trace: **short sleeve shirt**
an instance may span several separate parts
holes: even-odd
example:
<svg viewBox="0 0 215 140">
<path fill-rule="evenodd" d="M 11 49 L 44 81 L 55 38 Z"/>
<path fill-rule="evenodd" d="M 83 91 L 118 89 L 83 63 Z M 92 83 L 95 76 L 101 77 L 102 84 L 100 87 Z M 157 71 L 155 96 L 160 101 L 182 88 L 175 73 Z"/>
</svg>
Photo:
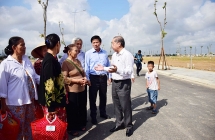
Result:
<svg viewBox="0 0 215 140">
<path fill-rule="evenodd" d="M 156 78 L 158 77 L 156 71 L 153 70 L 153 71 L 149 73 L 149 72 L 146 73 L 145 78 L 147 80 L 147 84 L 149 88 L 149 89 L 154 90 L 158 90 L 158 86 Z"/>
</svg>

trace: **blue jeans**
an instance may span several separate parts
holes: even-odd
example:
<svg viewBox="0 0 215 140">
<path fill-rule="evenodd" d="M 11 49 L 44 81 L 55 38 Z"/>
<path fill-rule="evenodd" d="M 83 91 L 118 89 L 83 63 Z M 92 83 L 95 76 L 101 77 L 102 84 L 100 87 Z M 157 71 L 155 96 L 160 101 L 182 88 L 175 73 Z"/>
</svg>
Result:
<svg viewBox="0 0 215 140">
<path fill-rule="evenodd" d="M 136 74 L 139 75 L 140 70 L 141 72 L 142 67 L 142 63 L 136 63 L 136 69 L 137 67 L 136 72 Z"/>
<path fill-rule="evenodd" d="M 158 91 L 156 90 L 152 90 L 148 88 L 147 91 L 149 99 L 149 102 L 152 104 L 156 104 L 158 95 Z"/>
</svg>

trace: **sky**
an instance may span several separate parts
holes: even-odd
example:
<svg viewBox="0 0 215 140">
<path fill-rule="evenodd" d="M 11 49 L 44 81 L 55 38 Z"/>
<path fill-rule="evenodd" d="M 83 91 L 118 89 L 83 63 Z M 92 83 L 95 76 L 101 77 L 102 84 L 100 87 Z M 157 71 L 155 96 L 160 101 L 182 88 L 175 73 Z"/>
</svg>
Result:
<svg viewBox="0 0 215 140">
<path fill-rule="evenodd" d="M 108 53 L 113 53 L 110 47 L 112 38 L 115 36 L 120 35 L 124 37 L 126 45 L 125 47 L 132 53 L 134 53 L 141 49 L 144 54 L 155 53 L 159 53 L 161 48 L 160 31 L 160 27 L 153 13 L 154 11 L 154 0 L 70 0 L 49 0 L 49 4 L 47 10 L 47 15 L 48 19 L 47 26 L 47 34 L 56 33 L 62 38 L 60 32 L 58 23 L 61 21 L 61 25 L 64 29 L 64 37 L 66 44 L 70 44 L 74 36 L 82 38 L 84 43 L 83 50 L 86 51 L 92 48 L 90 38 L 94 35 L 99 35 L 102 39 L 102 43 L 101 47 L 105 49 Z M 190 46 L 193 46 L 192 53 L 200 53 L 202 48 L 202 53 L 207 53 L 209 48 L 215 54 L 215 0 L 182 0 L 178 1 L 174 0 L 158 0 L 157 9 L 158 17 L 163 25 L 164 11 L 162 8 L 164 2 L 167 2 L 167 24 L 165 30 L 168 33 L 164 39 L 164 47 L 166 53 L 176 53 L 177 50 L 181 50 L 182 54 L 189 51 Z M 43 31 L 44 24 L 43 21 L 43 10 L 36 0 L 0 0 L 0 51 L 4 49 L 8 44 L 9 37 L 18 36 L 24 38 L 27 49 L 27 54 L 30 55 L 31 50 L 43 41 L 45 39 L 38 37 Z M 63 44 L 60 51 L 62 55 Z"/>
</svg>

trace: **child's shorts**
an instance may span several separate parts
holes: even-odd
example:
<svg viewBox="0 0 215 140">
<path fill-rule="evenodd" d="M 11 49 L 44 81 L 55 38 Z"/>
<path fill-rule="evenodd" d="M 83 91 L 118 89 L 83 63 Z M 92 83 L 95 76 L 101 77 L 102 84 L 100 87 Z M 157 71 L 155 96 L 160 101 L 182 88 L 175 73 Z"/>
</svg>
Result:
<svg viewBox="0 0 215 140">
<path fill-rule="evenodd" d="M 149 98 L 149 102 L 153 104 L 156 104 L 158 95 L 158 91 L 156 90 L 147 89 L 148 96 Z"/>
</svg>

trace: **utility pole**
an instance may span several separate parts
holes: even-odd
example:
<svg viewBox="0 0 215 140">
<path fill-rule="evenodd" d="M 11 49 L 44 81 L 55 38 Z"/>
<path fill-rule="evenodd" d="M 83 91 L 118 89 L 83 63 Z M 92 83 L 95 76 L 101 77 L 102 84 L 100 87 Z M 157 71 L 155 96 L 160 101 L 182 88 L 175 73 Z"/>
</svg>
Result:
<svg viewBox="0 0 215 140">
<path fill-rule="evenodd" d="M 212 54 L 211 48 L 212 44 L 210 44 L 210 52 L 208 53 Z"/>
<path fill-rule="evenodd" d="M 201 45 L 201 57 L 203 55 L 202 52 L 203 45 L 202 47 Z"/>
<path fill-rule="evenodd" d="M 192 46 L 190 46 L 190 69 L 192 69 Z"/>
<path fill-rule="evenodd" d="M 185 57 L 187 55 L 186 52 L 186 46 L 184 52 L 185 50 Z"/>
<path fill-rule="evenodd" d="M 76 37 L 75 32 L 75 16 L 76 14 L 87 10 L 83 10 L 81 11 L 76 11 L 72 12 L 74 15 L 74 37 Z"/>
<path fill-rule="evenodd" d="M 207 46 L 208 52 L 208 57 L 209 55 L 209 46 Z"/>
<path fill-rule="evenodd" d="M 181 56 L 181 49 L 179 41 L 178 43 L 179 49 L 178 54 L 179 52 L 179 56 Z"/>
<path fill-rule="evenodd" d="M 195 47 L 195 57 L 196 55 L 196 45 Z"/>
</svg>

